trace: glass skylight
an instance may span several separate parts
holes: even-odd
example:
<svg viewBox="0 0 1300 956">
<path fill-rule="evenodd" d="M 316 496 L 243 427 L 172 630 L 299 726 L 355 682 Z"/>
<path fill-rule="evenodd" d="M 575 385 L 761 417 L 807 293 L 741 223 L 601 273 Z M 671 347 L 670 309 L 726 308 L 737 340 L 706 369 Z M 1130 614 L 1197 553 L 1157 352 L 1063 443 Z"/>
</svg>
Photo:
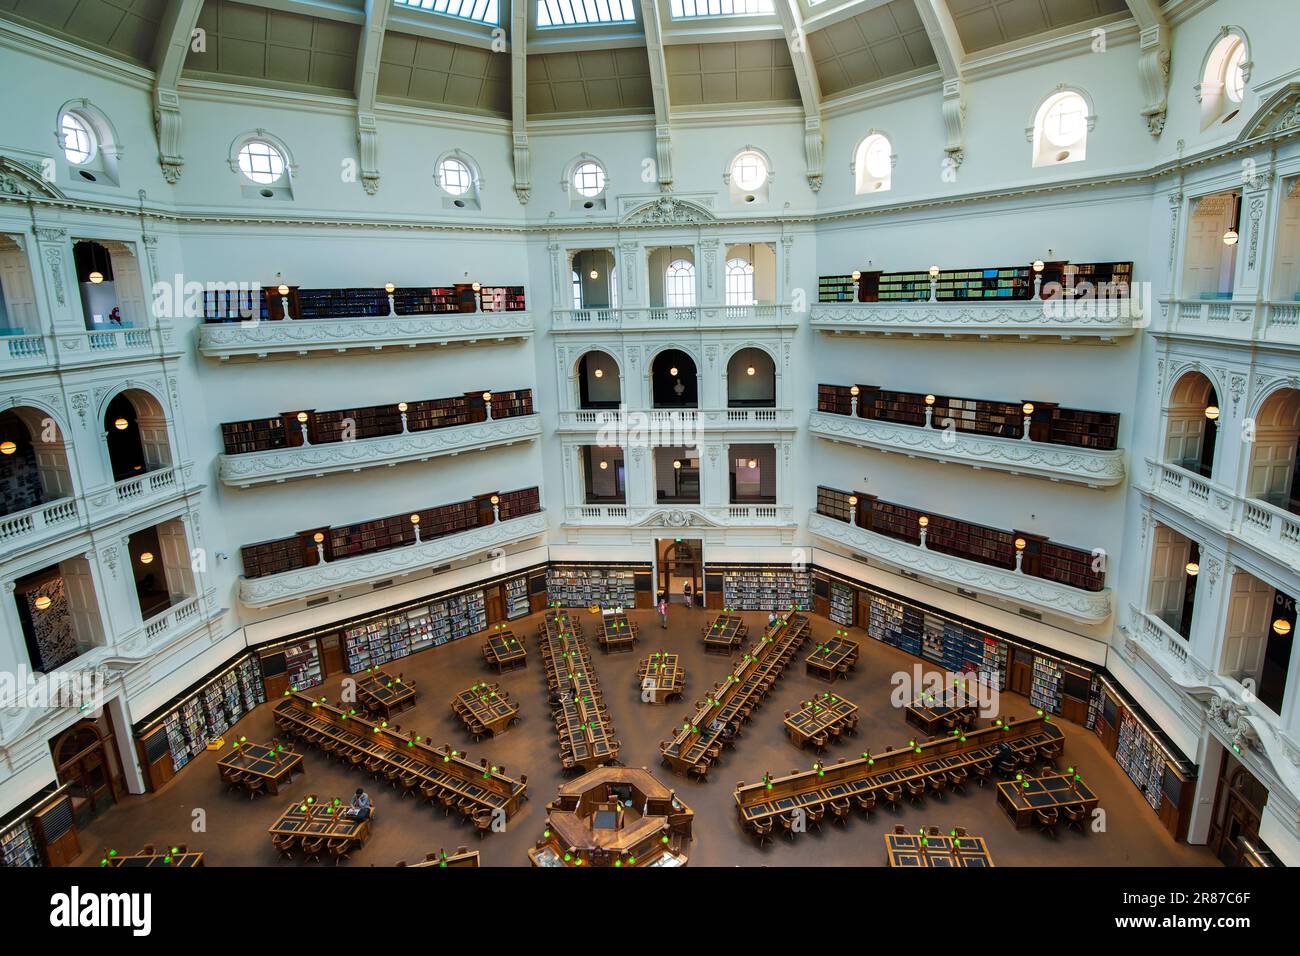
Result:
<svg viewBox="0 0 1300 956">
<path fill-rule="evenodd" d="M 681 19 L 729 16 L 770 14 L 774 12 L 773 0 L 671 0 L 670 9 L 672 19 Z"/>
<path fill-rule="evenodd" d="M 397 6 L 419 9 L 456 18 L 486 24 L 496 25 L 500 24 L 499 0 L 394 0 Z"/>
<path fill-rule="evenodd" d="M 609 23 L 630 23 L 636 20 L 633 0 L 537 0 L 537 23 L 539 27 L 555 27 Z"/>
</svg>

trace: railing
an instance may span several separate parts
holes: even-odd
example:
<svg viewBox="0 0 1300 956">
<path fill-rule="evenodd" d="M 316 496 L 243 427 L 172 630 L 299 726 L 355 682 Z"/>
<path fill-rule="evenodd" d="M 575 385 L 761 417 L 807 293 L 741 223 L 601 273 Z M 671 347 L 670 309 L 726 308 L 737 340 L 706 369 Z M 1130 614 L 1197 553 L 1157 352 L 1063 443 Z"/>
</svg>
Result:
<svg viewBox="0 0 1300 956">
<path fill-rule="evenodd" d="M 686 409 L 659 409 L 641 410 L 624 407 L 607 409 L 582 409 L 559 412 L 558 427 L 562 429 L 625 429 L 629 432 L 646 427 L 661 431 L 672 428 L 737 429 L 795 429 L 794 409 L 761 407 L 748 408 Z"/>
<path fill-rule="evenodd" d="M 609 524 L 672 528 L 685 526 L 752 527 L 788 529 L 794 525 L 794 512 L 792 507 L 776 504 L 745 504 L 705 505 L 695 502 L 665 500 L 652 505 L 600 504 L 569 505 L 565 511 L 565 521 L 571 524 Z"/>
<path fill-rule="evenodd" d="M 41 358 L 46 355 L 45 340 L 42 335 L 13 335 L 3 337 L 8 359 L 20 361 L 35 358 Z"/>
<path fill-rule="evenodd" d="M 788 305 L 772 304 L 749 305 L 702 305 L 678 307 L 666 306 L 619 308 L 552 309 L 552 326 L 554 331 L 588 331 L 594 329 L 626 329 L 793 326 L 798 320 Z"/>
<path fill-rule="evenodd" d="M 1186 663 L 1188 658 L 1188 643 L 1176 631 L 1155 615 L 1140 611 L 1130 606 L 1132 618 L 1138 629 L 1140 638 L 1149 648 L 1170 654 L 1180 665 Z"/>
<path fill-rule="evenodd" d="M 628 515 L 628 508 L 624 503 L 614 505 L 584 505 L 578 509 L 580 517 L 587 519 L 626 519 Z"/>
<path fill-rule="evenodd" d="M 171 606 L 167 609 L 144 623 L 145 638 L 151 642 L 173 630 L 182 627 L 200 617 L 202 605 L 198 597 L 191 597 Z"/>
<path fill-rule="evenodd" d="M 16 544 L 32 543 L 41 539 L 46 531 L 57 531 L 79 527 L 82 521 L 76 498 L 64 498 L 15 513 L 0 518 L 0 547 Z"/>
<path fill-rule="evenodd" d="M 168 494 L 176 490 L 178 484 L 177 473 L 174 467 L 169 466 L 163 469 L 153 471 L 117 482 L 115 486 L 116 497 L 119 502 L 131 502 L 162 494 Z"/>
<path fill-rule="evenodd" d="M 1300 568 L 1300 516 L 1258 499 L 1237 494 L 1234 490 L 1197 475 L 1177 465 L 1147 459 L 1147 487 L 1149 492 L 1194 516 L 1200 521 L 1226 534 L 1234 534 L 1266 554 L 1295 568 Z"/>
<path fill-rule="evenodd" d="M 810 326 L 828 334 L 898 335 L 955 337 L 965 336 L 980 340 L 1022 341 L 1039 338 L 1069 341 L 1090 339 L 1105 342 L 1134 335 L 1148 323 L 1147 306 L 1135 298 L 1120 297 L 1070 300 L 964 300 L 937 302 L 828 303 L 811 306 Z"/>
</svg>

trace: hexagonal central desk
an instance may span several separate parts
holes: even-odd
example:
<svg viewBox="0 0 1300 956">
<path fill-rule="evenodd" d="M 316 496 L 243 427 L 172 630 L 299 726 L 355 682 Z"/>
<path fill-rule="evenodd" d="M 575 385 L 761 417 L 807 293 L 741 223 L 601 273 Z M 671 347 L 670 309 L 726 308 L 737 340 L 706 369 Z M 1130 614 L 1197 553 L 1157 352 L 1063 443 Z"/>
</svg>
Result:
<svg viewBox="0 0 1300 956">
<path fill-rule="evenodd" d="M 547 806 L 548 814 L 545 832 L 534 848 L 528 851 L 534 867 L 683 866 L 688 862 L 684 848 L 691 838 L 693 812 L 670 790 L 644 769 L 606 766 L 561 785 L 556 799 Z"/>
</svg>

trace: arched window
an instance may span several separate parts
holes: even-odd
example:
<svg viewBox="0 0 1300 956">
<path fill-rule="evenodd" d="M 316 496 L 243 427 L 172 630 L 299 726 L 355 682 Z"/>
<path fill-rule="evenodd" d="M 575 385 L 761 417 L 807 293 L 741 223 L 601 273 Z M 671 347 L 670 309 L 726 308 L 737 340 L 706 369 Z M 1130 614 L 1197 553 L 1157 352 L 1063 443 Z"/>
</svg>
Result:
<svg viewBox="0 0 1300 956">
<path fill-rule="evenodd" d="M 238 153 L 238 165 L 241 173 L 252 183 L 265 186 L 278 182 L 284 174 L 286 163 L 283 155 L 274 145 L 262 140 L 250 140 L 241 146 Z"/>
<path fill-rule="evenodd" d="M 471 190 L 473 182 L 473 175 L 468 165 L 461 159 L 454 157 L 447 157 L 442 160 L 438 168 L 438 182 L 442 189 L 453 196 L 462 196 Z"/>
<path fill-rule="evenodd" d="M 854 160 L 855 188 L 857 194 L 886 191 L 891 188 L 893 162 L 891 142 L 883 134 L 872 132 L 860 143 L 855 153 Z"/>
<path fill-rule="evenodd" d="M 1086 158 L 1087 135 L 1093 122 L 1087 100 L 1078 92 L 1066 89 L 1055 92 L 1042 103 L 1036 114 L 1032 130 L 1034 151 L 1033 166 L 1048 166 L 1080 161 Z"/>
<path fill-rule="evenodd" d="M 665 302 L 668 307 L 693 307 L 695 303 L 695 271 L 693 263 L 683 259 L 675 259 L 668 265 L 665 275 Z"/>
<path fill-rule="evenodd" d="M 582 286 L 581 279 L 577 270 L 572 270 L 572 284 L 573 306 L 575 310 L 583 308 L 582 301 Z"/>
<path fill-rule="evenodd" d="M 1238 117 L 1252 67 L 1248 57 L 1248 46 L 1244 33 L 1236 27 L 1224 27 L 1208 53 L 1203 64 L 1201 81 L 1196 89 L 1202 112 L 1202 131 L 1215 124 L 1226 123 Z"/>
<path fill-rule="evenodd" d="M 746 146 L 731 161 L 726 170 L 724 178 L 728 185 L 731 202 L 742 203 L 766 202 L 768 198 L 768 187 L 772 178 L 772 171 L 770 161 L 756 146 Z"/>
<path fill-rule="evenodd" d="M 582 197 L 594 197 L 603 192 L 606 182 L 606 176 L 603 167 L 594 161 L 585 160 L 575 165 L 572 176 L 572 183 L 574 188 Z"/>
<path fill-rule="evenodd" d="M 97 144 L 91 123 L 74 111 L 67 111 L 60 116 L 60 129 L 64 154 L 68 161 L 76 165 L 84 165 L 94 158 Z"/>
<path fill-rule="evenodd" d="M 755 304 L 755 281 L 753 264 L 745 259 L 736 258 L 726 261 L 726 304 L 742 306 Z"/>
</svg>

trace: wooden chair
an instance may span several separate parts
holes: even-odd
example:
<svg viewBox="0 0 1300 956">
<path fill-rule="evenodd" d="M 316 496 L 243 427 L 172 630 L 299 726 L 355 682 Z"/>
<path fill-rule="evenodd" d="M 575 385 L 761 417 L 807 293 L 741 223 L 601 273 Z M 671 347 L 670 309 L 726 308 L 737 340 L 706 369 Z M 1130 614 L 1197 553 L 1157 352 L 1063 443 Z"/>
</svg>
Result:
<svg viewBox="0 0 1300 956">
<path fill-rule="evenodd" d="M 1086 826 L 1088 815 L 1085 807 L 1081 804 L 1064 806 L 1060 812 L 1064 816 L 1068 828 L 1075 830 L 1082 834 L 1086 834 L 1088 830 Z"/>
<path fill-rule="evenodd" d="M 272 840 L 273 847 L 281 853 L 281 859 L 292 860 L 292 851 L 296 844 L 296 838 L 290 835 L 273 835 Z"/>
<path fill-rule="evenodd" d="M 794 837 L 794 818 L 792 813 L 782 813 L 778 818 L 781 824 L 783 832 L 793 843 Z"/>
<path fill-rule="evenodd" d="M 774 827 L 774 823 L 772 818 L 768 818 L 754 822 L 751 831 L 758 839 L 758 843 L 760 847 L 770 840 Z"/>
<path fill-rule="evenodd" d="M 948 776 L 946 772 L 941 771 L 929 775 L 927 780 L 928 788 L 936 798 L 943 799 L 943 795 L 948 785 Z"/>
<path fill-rule="evenodd" d="M 451 790 L 444 790 L 438 794 L 438 799 L 444 810 L 444 815 L 449 817 L 455 805 L 457 800 L 457 794 Z"/>
<path fill-rule="evenodd" d="M 909 800 L 914 803 L 919 803 L 924 796 L 927 788 L 924 780 L 906 780 L 905 784 Z"/>
<path fill-rule="evenodd" d="M 1035 810 L 1035 821 L 1039 827 L 1040 831 L 1051 836 L 1055 836 L 1060 816 L 1056 809 L 1048 810 Z"/>
<path fill-rule="evenodd" d="M 830 802 L 829 806 L 835 822 L 845 826 L 852 809 L 851 805 L 847 798 L 838 800 L 834 800 Z"/>
<path fill-rule="evenodd" d="M 824 805 L 806 807 L 806 819 L 809 827 L 816 827 L 820 832 L 820 827 L 826 812 Z"/>
<path fill-rule="evenodd" d="M 244 773 L 236 770 L 222 775 L 228 790 L 242 790 L 244 781 Z"/>
<path fill-rule="evenodd" d="M 900 784 L 895 783 L 881 788 L 881 795 L 892 810 L 896 811 L 900 808 L 903 795 L 903 790 Z"/>
<path fill-rule="evenodd" d="M 812 736 L 811 741 L 817 753 L 823 752 L 828 742 L 828 735 L 824 732 Z"/>
<path fill-rule="evenodd" d="M 965 787 L 969 780 L 969 776 L 968 771 L 964 768 L 957 768 L 952 770 L 948 771 L 949 783 L 949 787 L 955 792 L 965 793 Z"/>
<path fill-rule="evenodd" d="M 304 855 L 304 859 L 311 859 L 316 862 L 319 862 L 320 855 L 325 849 L 325 838 L 304 838 L 301 844 L 301 848 Z"/>
<path fill-rule="evenodd" d="M 858 806 L 868 817 L 875 811 L 877 798 L 875 792 L 874 791 L 863 794 L 857 794 L 855 798 Z"/>
<path fill-rule="evenodd" d="M 259 776 L 250 776 L 245 778 L 243 785 L 251 800 L 262 793 L 265 787 L 266 783 L 265 779 Z"/>
<path fill-rule="evenodd" d="M 485 809 L 480 812 L 472 816 L 471 819 L 475 827 L 478 836 L 481 840 L 491 829 L 494 817 L 493 811 Z"/>
<path fill-rule="evenodd" d="M 344 859 L 347 859 L 350 852 L 354 846 L 354 840 L 347 838 L 337 838 L 328 840 L 327 849 L 333 857 L 336 865 Z"/>
</svg>

